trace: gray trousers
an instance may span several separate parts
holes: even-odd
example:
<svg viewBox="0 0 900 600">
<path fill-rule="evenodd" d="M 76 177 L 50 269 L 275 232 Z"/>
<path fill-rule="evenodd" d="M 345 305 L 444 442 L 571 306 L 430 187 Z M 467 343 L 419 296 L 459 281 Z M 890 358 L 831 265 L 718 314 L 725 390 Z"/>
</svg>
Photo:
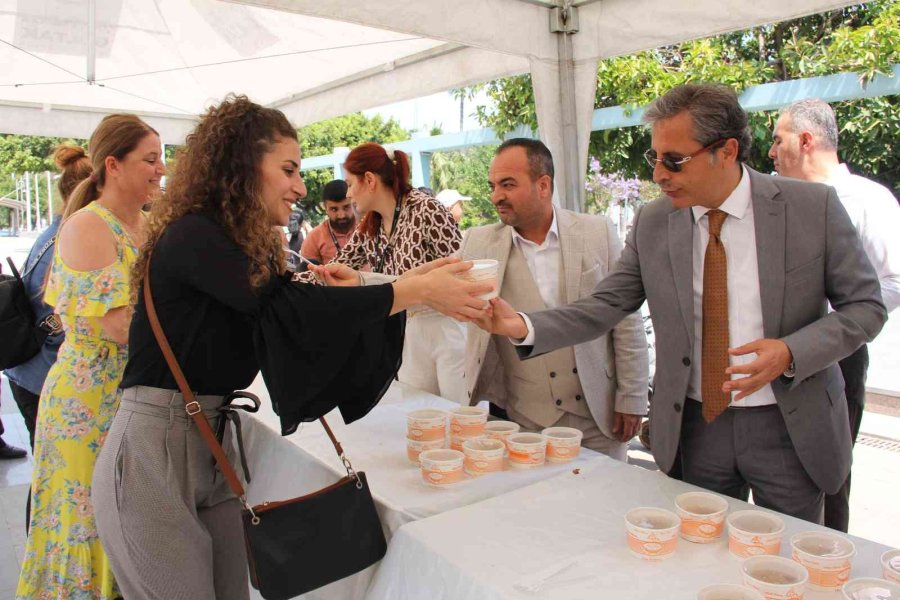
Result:
<svg viewBox="0 0 900 600">
<path fill-rule="evenodd" d="M 732 497 L 746 501 L 752 489 L 754 504 L 822 525 L 823 517 L 824 494 L 812 480 L 800 462 L 779 409 L 776 405 L 746 408 L 729 408 L 709 424 L 702 417 L 702 403 L 687 398 L 684 408 L 680 447 L 684 481 Z"/>
<path fill-rule="evenodd" d="M 181 394 L 173 391 L 140 386 L 124 390 L 119 408 L 95 467 L 92 489 L 92 498 L 99 535 L 124 597 L 130 600 L 245 600 L 249 598 L 248 574 L 239 502 L 216 467 L 211 453 L 187 414 Z M 202 396 L 197 398 L 214 429 L 218 418 L 216 410 L 222 403 L 222 396 Z M 231 459 L 230 427 L 226 427 L 223 445 Z"/>
</svg>

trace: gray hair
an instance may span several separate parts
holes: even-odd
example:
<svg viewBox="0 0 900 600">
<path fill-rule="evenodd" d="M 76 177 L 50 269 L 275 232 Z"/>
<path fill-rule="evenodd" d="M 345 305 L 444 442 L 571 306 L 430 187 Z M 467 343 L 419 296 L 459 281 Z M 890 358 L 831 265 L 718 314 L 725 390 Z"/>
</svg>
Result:
<svg viewBox="0 0 900 600">
<path fill-rule="evenodd" d="M 806 131 L 812 133 L 825 149 L 837 151 L 838 145 L 838 128 L 834 111 L 829 104 L 818 98 L 812 98 L 799 101 L 785 108 L 780 114 L 790 116 L 790 128 L 793 133 L 799 133 Z"/>
<path fill-rule="evenodd" d="M 553 162 L 552 155 L 548 147 L 544 143 L 539 140 L 528 138 L 511 138 L 500 144 L 495 153 L 495 157 L 508 148 L 519 147 L 525 149 L 529 167 L 530 176 L 533 182 L 545 175 L 550 176 L 551 186 L 551 192 L 553 189 L 555 172 Z"/>
<path fill-rule="evenodd" d="M 671 118 L 685 111 L 692 116 L 694 139 L 704 147 L 724 139 L 735 138 L 738 143 L 738 160 L 744 162 L 748 159 L 752 142 L 747 114 L 740 105 L 736 94 L 732 88 L 723 85 L 701 84 L 686 84 L 677 86 L 651 103 L 643 115 L 644 122 L 651 125 L 658 121 Z"/>
</svg>

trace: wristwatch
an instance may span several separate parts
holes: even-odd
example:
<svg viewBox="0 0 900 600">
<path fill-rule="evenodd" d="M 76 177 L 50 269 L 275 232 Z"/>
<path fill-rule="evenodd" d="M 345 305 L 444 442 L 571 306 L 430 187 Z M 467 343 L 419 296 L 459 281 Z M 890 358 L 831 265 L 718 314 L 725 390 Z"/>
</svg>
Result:
<svg viewBox="0 0 900 600">
<path fill-rule="evenodd" d="M 792 360 L 788 367 L 783 373 L 784 378 L 793 379 L 796 373 L 795 369 L 795 365 Z"/>
</svg>

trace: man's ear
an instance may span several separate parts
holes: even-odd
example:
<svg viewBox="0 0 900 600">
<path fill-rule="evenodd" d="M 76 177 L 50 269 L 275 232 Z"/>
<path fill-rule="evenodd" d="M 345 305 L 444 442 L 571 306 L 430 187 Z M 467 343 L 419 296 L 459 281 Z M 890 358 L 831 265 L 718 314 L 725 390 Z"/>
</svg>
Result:
<svg viewBox="0 0 900 600">
<path fill-rule="evenodd" d="M 552 197 L 552 192 L 553 180 L 548 174 L 544 174 L 537 180 L 538 188 L 542 196 L 548 197 Z"/>
<path fill-rule="evenodd" d="M 809 152 L 813 150 L 814 146 L 814 136 L 809 131 L 805 131 L 800 133 L 798 137 L 799 145 L 800 149 L 805 152 Z"/>
</svg>

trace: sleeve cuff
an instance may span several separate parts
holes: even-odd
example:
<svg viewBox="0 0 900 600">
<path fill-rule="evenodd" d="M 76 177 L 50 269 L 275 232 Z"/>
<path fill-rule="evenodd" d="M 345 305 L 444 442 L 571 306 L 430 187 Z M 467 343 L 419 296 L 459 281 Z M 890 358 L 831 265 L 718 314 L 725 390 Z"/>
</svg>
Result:
<svg viewBox="0 0 900 600">
<path fill-rule="evenodd" d="M 508 338 L 513 345 L 518 346 L 533 346 L 535 337 L 534 329 L 531 321 L 527 314 L 521 312 L 517 312 L 523 319 L 526 325 L 528 333 L 525 338 L 521 339 L 512 338 Z"/>
</svg>

